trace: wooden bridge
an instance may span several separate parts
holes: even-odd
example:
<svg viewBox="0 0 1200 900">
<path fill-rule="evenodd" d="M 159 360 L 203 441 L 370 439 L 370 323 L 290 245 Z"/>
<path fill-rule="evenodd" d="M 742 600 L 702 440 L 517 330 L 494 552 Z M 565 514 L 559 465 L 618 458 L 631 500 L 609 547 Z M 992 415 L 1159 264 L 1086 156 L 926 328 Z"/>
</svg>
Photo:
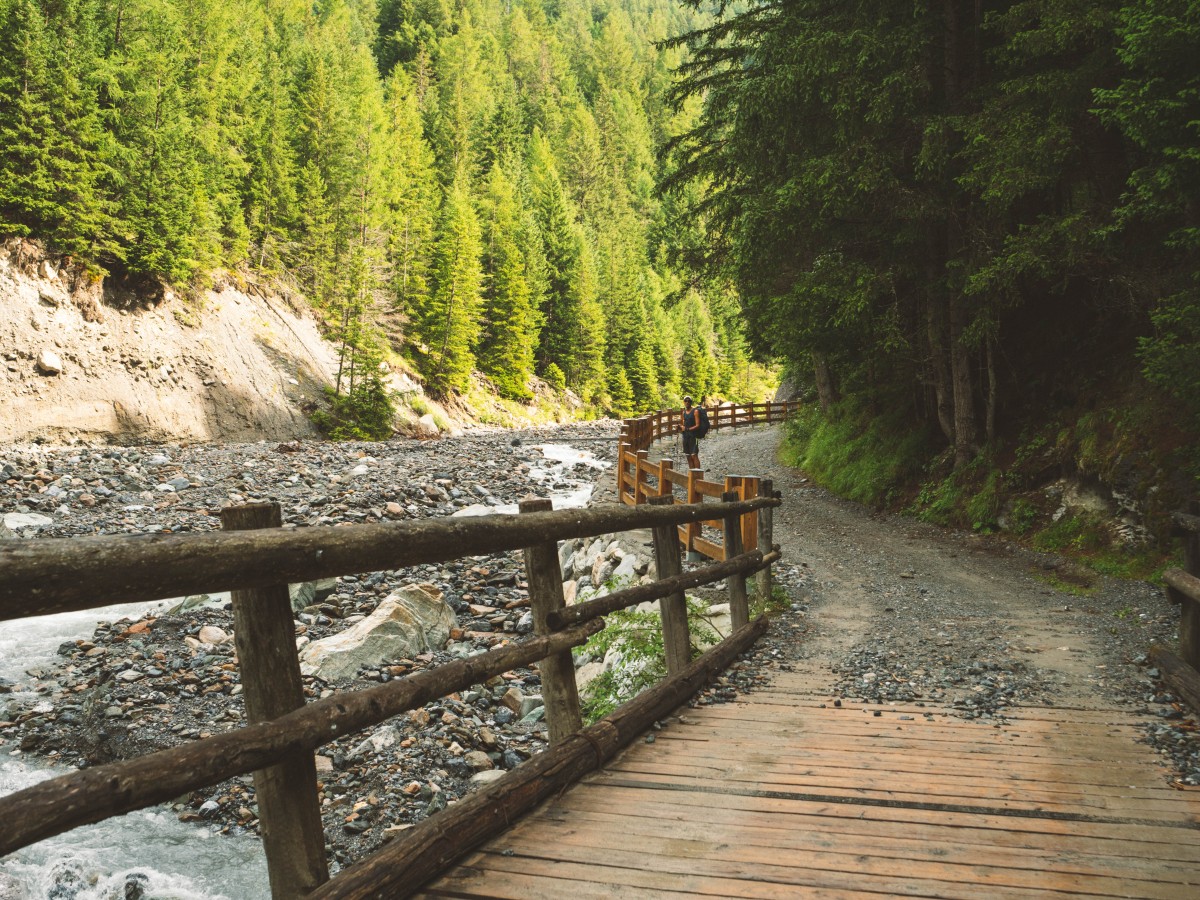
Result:
<svg viewBox="0 0 1200 900">
<path fill-rule="evenodd" d="M 937 708 L 834 703 L 824 684 L 801 666 L 732 703 L 690 708 L 687 701 L 752 647 L 770 623 L 750 617 L 752 594 L 770 594 L 772 510 L 781 502 L 767 482 L 748 498 L 722 490 L 720 502 L 677 502 L 637 449 L 632 451 L 641 505 L 553 512 L 546 501 L 529 501 L 517 516 L 282 531 L 271 504 L 226 509 L 224 533 L 0 542 L 0 619 L 234 588 L 235 634 L 250 726 L 137 759 L 73 772 L 0 799 L 0 855 L 81 825 L 166 800 L 253 770 L 273 898 L 513 897 L 842 897 L 878 895 L 933 897 L 1200 897 L 1200 793 L 1171 789 L 1152 750 L 1137 741 L 1139 719 L 1116 708 L 1010 708 L 1003 729 L 957 719 Z M 551 748 L 329 879 L 313 767 L 315 748 L 518 666 L 537 663 L 542 677 Z M 536 634 L 498 649 L 364 690 L 304 704 L 285 583 L 445 560 L 507 549 L 523 549 Z M 592 726 L 582 727 L 570 651 L 602 626 L 600 616 L 649 600 L 660 601 L 668 678 Z M 639 528 L 652 530 L 658 581 L 566 607 L 556 541 Z M 683 591 L 722 580 L 727 586 L 735 632 L 693 659 Z M 1185 684 L 1195 674 L 1187 623 L 1200 623 L 1200 519 L 1180 518 L 1189 536 L 1189 570 L 1169 574 L 1172 596 L 1184 605 L 1183 658 L 1161 657 Z M 716 562 L 684 573 L 680 548 L 696 523 L 713 523 L 720 536 Z M 617 485 L 627 484 L 625 447 Z"/>
</svg>

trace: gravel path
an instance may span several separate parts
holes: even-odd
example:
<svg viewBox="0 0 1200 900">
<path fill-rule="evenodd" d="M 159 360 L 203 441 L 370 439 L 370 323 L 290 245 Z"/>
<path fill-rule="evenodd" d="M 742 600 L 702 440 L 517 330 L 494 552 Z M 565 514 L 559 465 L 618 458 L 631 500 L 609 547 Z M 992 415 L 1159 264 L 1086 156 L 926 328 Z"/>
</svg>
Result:
<svg viewBox="0 0 1200 900">
<path fill-rule="evenodd" d="M 945 531 L 907 518 L 881 515 L 833 496 L 778 461 L 779 428 L 757 428 L 733 432 L 713 432 L 702 444 L 702 461 L 707 472 L 770 476 L 785 502 L 775 513 L 774 536 L 785 552 L 779 572 L 794 601 L 761 651 L 812 675 L 815 683 L 826 685 L 830 698 L 860 698 L 875 702 L 915 703 L 949 709 L 962 718 L 1002 723 L 1006 709 L 1017 705 L 1121 710 L 1145 716 L 1143 734 L 1169 765 L 1163 777 L 1188 785 L 1200 784 L 1200 746 L 1193 724 L 1147 666 L 1145 654 L 1153 643 L 1175 646 L 1178 615 L 1158 587 L 1142 582 L 1095 578 L 1096 588 L 1084 596 L 1053 586 L 1072 579 L 1070 561 L 1025 550 L 1000 539 Z"/>
</svg>

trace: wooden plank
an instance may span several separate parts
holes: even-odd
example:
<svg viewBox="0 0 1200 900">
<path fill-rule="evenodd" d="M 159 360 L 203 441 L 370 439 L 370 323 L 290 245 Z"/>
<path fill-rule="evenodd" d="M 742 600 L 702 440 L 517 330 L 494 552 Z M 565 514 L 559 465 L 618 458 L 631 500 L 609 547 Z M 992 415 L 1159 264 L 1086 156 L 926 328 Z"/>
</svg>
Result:
<svg viewBox="0 0 1200 900">
<path fill-rule="evenodd" d="M 850 789 L 827 785 L 807 791 L 800 785 L 764 782 L 743 788 L 733 780 L 723 783 L 720 790 L 712 789 L 712 777 L 662 774 L 646 774 L 608 769 L 596 779 L 596 783 L 629 786 L 648 784 L 658 787 L 669 787 L 681 791 L 695 791 L 716 795 L 743 791 L 813 800 L 854 803 L 867 806 L 882 805 L 903 805 L 927 807 L 937 813 L 948 807 L 958 811 L 986 811 L 998 814 L 1035 813 L 1091 818 L 1108 821 L 1154 821 L 1193 827 L 1200 824 L 1200 809 L 1184 806 L 1166 808 L 1164 804 L 1117 797 L 1096 798 L 1091 802 L 1053 802 L 1045 800 L 1032 801 L 1016 797 L 993 797 L 986 800 L 963 796 L 952 803 L 939 796 L 922 801 L 905 792 L 885 789 L 857 788 Z"/>
<path fill-rule="evenodd" d="M 772 825 L 773 816 L 754 820 L 743 814 L 730 815 L 718 808 L 714 817 L 701 820 L 690 818 L 636 815 L 604 809 L 583 809 L 562 802 L 536 816 L 538 821 L 563 830 L 574 828 L 603 840 L 612 831 L 655 838 L 700 841 L 721 839 L 735 828 L 741 845 L 780 852 L 832 852 L 904 860 L 930 858 L 957 865 L 983 865 L 1004 868 L 1030 868 L 1109 877 L 1133 876 L 1146 880 L 1188 884 L 1198 876 L 1194 862 L 1167 861 L 1130 855 L 1115 855 L 1113 841 L 1093 841 L 1090 851 L 1052 846 L 1024 847 L 996 847 L 986 843 L 957 841 L 948 829 L 942 829 L 936 842 L 903 834 L 876 835 L 809 829 L 785 828 Z"/>
<path fill-rule="evenodd" d="M 794 893 L 798 888 L 887 892 L 901 896 L 959 898 L 1044 898 L 1047 889 L 1103 896 L 1140 896 L 1177 900 L 1194 900 L 1193 888 L 1166 886 L 1166 890 L 1155 890 L 1154 883 L 1130 880 L 1116 882 L 1058 873 L 1028 873 L 1035 878 L 1042 875 L 1042 880 L 1033 887 L 1004 885 L 991 869 L 950 873 L 944 867 L 933 865 L 933 877 L 922 877 L 911 864 L 904 873 L 872 870 L 869 858 L 808 859 L 806 855 L 788 859 L 766 853 L 752 859 L 741 859 L 709 848 L 694 848 L 681 841 L 669 852 L 652 853 L 635 847 L 619 846 L 593 847 L 571 842 L 565 836 L 553 841 L 524 839 L 524 828 L 511 832 L 502 843 L 504 849 L 526 865 L 535 860 L 637 869 L 672 877 L 718 878 L 790 886 Z M 974 876 L 967 882 L 955 882 L 954 876 Z M 492 868 L 496 856 L 479 866 Z M 1107 888 L 1104 894 L 1095 893 L 1092 887 Z"/>
<path fill-rule="evenodd" d="M 793 886 L 680 873 L 664 874 L 598 864 L 586 864 L 499 855 L 488 853 L 473 858 L 461 877 L 456 870 L 429 887 L 428 897 L 499 897 L 526 900 L 563 900 L 564 895 L 573 897 L 576 887 L 586 891 L 590 885 L 603 885 L 614 898 L 639 897 L 704 896 L 722 898 L 751 898 L 755 900 L 796 900 L 796 890 Z M 865 896 L 889 896 L 888 891 L 832 891 L 824 888 L 819 895 L 824 900 L 857 900 Z M 516 893 L 508 886 L 513 883 L 520 885 L 522 893 Z M 467 893 L 461 893 L 465 884 Z"/>
<path fill-rule="evenodd" d="M 541 815 L 603 814 L 616 810 L 635 830 L 640 819 L 662 819 L 666 827 L 698 821 L 717 828 L 740 828 L 750 821 L 757 828 L 784 832 L 791 840 L 848 838 L 884 846 L 908 840 L 923 845 L 969 847 L 974 854 L 988 848 L 1028 852 L 1043 851 L 1109 858 L 1126 857 L 1153 865 L 1182 866 L 1195 871 L 1200 861 L 1200 840 L 1190 844 L 1178 840 L 1192 833 L 1177 827 L 1075 822 L 1030 818 L 1016 820 L 976 814 L 955 814 L 917 822 L 914 817 L 921 812 L 901 808 L 874 810 L 868 819 L 861 808 L 843 804 L 831 807 L 805 802 L 765 801 L 758 798 L 728 797 L 716 806 L 700 795 L 605 787 L 586 783 L 565 794 Z"/>
<path fill-rule="evenodd" d="M 697 552 L 711 559 L 721 561 L 725 560 L 725 551 L 723 546 L 705 538 L 697 536 L 692 539 L 692 549 Z"/>
<path fill-rule="evenodd" d="M 981 772 L 977 760 L 938 756 L 917 756 L 908 751 L 858 753 L 850 756 L 839 750 L 820 747 L 769 755 L 777 768 L 819 769 L 834 774 L 839 772 L 882 773 L 901 776 L 911 773 L 926 775 L 973 776 Z M 1061 784 L 1070 783 L 1096 787 L 1140 785 L 1146 787 L 1161 787 L 1164 782 L 1162 767 L 1131 767 L 1126 764 L 1095 763 L 1085 766 L 1062 762 L 1041 762 L 1033 769 L 1023 761 L 992 760 L 986 769 L 995 776 L 1031 783 Z M 698 759 L 732 764 L 761 758 L 763 754 L 739 748 L 724 748 L 720 745 L 697 745 L 686 741 L 672 740 L 660 733 L 656 738 L 673 760 Z"/>
<path fill-rule="evenodd" d="M 607 766 L 607 772 L 655 778 L 690 779 L 705 785 L 718 775 L 725 785 L 758 785 L 761 789 L 775 791 L 801 789 L 847 797 L 883 797 L 901 801 L 963 803 L 974 801 L 985 802 L 1023 803 L 1034 809 L 1111 811 L 1118 804 L 1124 814 L 1142 816 L 1168 811 L 1195 816 L 1200 812 L 1200 806 L 1177 792 L 1164 788 L 1114 786 L 1102 793 L 1089 786 L 1036 784 L 983 777 L 931 776 L 909 773 L 903 780 L 894 778 L 872 779 L 860 774 L 834 774 L 828 769 L 794 767 L 795 771 L 765 770 L 759 766 L 733 767 L 682 761 L 673 758 L 660 760 L 625 758 Z"/>
<path fill-rule="evenodd" d="M 506 836 L 505 849 L 533 857 L 593 862 L 615 862 L 611 854 L 658 867 L 660 871 L 691 871 L 728 877 L 736 875 L 796 884 L 837 883 L 842 872 L 921 883 L 935 880 L 942 891 L 948 883 L 984 891 L 1005 888 L 1081 893 L 1093 896 L 1163 898 L 1195 897 L 1184 892 L 1200 885 L 1200 873 L 1193 871 L 1163 871 L 1149 878 L 1143 869 L 1121 870 L 1111 876 L 1069 870 L 999 866 L 976 861 L 961 863 L 947 862 L 937 853 L 926 853 L 923 858 L 879 857 L 866 845 L 848 853 L 816 849 L 793 853 L 779 853 L 780 849 L 729 841 L 724 836 L 711 834 L 690 838 L 632 834 L 616 828 L 580 828 L 574 823 L 548 822 L 534 818 Z"/>
<path fill-rule="evenodd" d="M 1157 847 L 1154 857 L 1194 862 L 1200 852 L 1200 830 L 1187 826 L 1163 823 L 1146 825 L 1137 823 L 1070 820 L 1032 816 L 1002 815 L 986 812 L 933 811 L 903 806 L 869 808 L 853 804 L 726 792 L 716 804 L 710 794 L 664 789 L 650 784 L 622 785 L 585 779 L 570 793 L 573 798 L 588 798 L 607 807 L 642 811 L 651 806 L 730 810 L 770 816 L 783 827 L 849 830 L 875 834 L 915 833 L 914 830 L 936 829 L 920 833 L 939 834 L 954 829 L 958 840 L 967 840 L 973 832 L 981 841 L 1004 846 L 1041 846 L 1048 836 L 1055 840 L 1080 839 L 1111 841 L 1119 854 L 1117 844 L 1127 840 Z"/>
</svg>

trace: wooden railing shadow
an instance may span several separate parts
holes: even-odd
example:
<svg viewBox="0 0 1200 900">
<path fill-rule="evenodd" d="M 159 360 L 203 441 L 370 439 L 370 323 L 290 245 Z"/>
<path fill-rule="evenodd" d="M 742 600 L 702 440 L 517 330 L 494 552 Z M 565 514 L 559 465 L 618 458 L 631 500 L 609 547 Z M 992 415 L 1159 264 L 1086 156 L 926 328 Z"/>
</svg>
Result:
<svg viewBox="0 0 1200 900">
<path fill-rule="evenodd" d="M 742 550 L 737 543 L 751 515 L 769 536 L 774 497 L 674 506 L 665 496 L 645 506 L 554 511 L 545 499 L 524 502 L 519 515 L 284 530 L 277 504 L 252 504 L 223 510 L 221 534 L 108 536 L 0 542 L 0 620 L 232 589 L 237 649 L 249 726 L 134 759 L 71 772 L 0 798 L 0 856 L 74 828 L 169 800 L 253 771 L 273 899 L 403 897 L 546 797 L 601 765 L 654 722 L 686 700 L 765 631 L 765 617 L 750 623 L 745 577 L 768 568 L 780 555 L 777 548 Z M 313 753 L 317 747 L 518 667 L 538 663 L 552 746 L 491 784 L 411 829 L 375 853 L 328 879 Z M 509 645 L 366 689 L 304 702 L 287 583 L 417 565 L 522 548 L 536 632 Z M 583 728 L 571 651 L 603 627 L 602 615 L 650 600 L 659 600 L 668 674 L 663 682 L 587 728 Z M 566 608 L 556 541 L 651 528 L 659 580 Z M 691 659 L 685 589 L 728 579 L 734 632 L 702 655 Z M 722 562 L 683 575 L 678 529 L 715 516 L 724 524 L 726 553 Z"/>
</svg>

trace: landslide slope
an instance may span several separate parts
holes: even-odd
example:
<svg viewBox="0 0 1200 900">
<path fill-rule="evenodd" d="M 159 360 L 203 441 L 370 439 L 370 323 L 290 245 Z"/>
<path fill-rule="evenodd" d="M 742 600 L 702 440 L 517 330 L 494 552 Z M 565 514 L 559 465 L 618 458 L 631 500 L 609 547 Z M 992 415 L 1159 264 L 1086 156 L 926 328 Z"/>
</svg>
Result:
<svg viewBox="0 0 1200 900">
<path fill-rule="evenodd" d="M 94 278 L 68 258 L 46 254 L 37 243 L 11 238 L 0 247 L 0 443 L 83 440 L 122 443 L 281 439 L 316 435 L 303 410 L 319 398 L 321 386 L 329 384 L 337 363 L 331 346 L 322 340 L 315 320 L 304 306 L 228 278 L 218 279 L 212 288 L 185 299 L 158 285 L 126 285 Z M 47 350 L 61 362 L 61 371 L 52 374 L 38 361 Z"/>
</svg>

